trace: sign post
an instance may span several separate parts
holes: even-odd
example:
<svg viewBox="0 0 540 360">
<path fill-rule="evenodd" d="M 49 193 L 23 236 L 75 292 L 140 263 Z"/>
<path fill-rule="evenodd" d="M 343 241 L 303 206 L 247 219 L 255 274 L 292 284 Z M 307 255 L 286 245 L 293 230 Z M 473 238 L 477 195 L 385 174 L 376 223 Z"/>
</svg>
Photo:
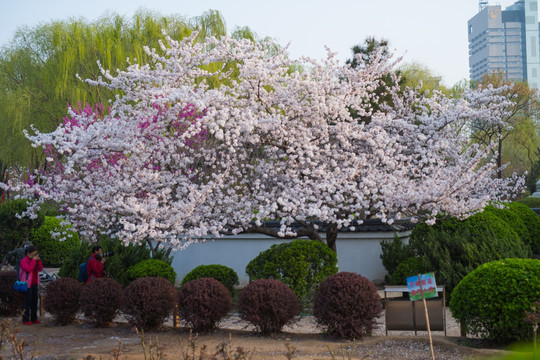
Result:
<svg viewBox="0 0 540 360">
<path fill-rule="evenodd" d="M 430 326 L 428 311 L 427 307 L 426 298 L 430 298 L 438 296 L 436 288 L 436 284 L 435 280 L 434 273 L 428 273 L 426 274 L 420 274 L 407 278 L 407 284 L 409 292 L 410 300 L 414 301 L 422 299 L 425 311 L 426 322 L 430 345 L 431 354 L 432 360 L 435 360 L 434 351 Z"/>
</svg>

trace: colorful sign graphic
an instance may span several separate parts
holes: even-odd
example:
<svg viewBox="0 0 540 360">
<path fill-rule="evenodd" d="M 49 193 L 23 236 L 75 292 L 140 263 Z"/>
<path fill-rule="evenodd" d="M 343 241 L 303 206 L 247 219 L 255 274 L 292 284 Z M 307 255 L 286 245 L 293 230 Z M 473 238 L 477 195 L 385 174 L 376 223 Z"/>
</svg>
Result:
<svg viewBox="0 0 540 360">
<path fill-rule="evenodd" d="M 439 296 L 436 289 L 436 285 L 434 273 L 428 273 L 409 277 L 407 279 L 407 285 L 411 301 L 422 300 L 422 292 L 425 299 L 435 297 Z"/>
</svg>

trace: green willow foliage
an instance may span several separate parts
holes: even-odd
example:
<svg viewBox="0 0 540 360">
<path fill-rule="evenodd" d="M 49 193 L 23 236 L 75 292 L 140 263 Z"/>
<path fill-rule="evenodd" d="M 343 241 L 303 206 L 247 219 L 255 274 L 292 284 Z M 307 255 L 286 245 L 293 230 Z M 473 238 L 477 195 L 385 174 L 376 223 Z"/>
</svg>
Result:
<svg viewBox="0 0 540 360">
<path fill-rule="evenodd" d="M 31 123 L 40 131 L 47 132 L 57 127 L 67 113 L 67 106 L 72 105 L 76 108 L 85 104 L 105 103 L 116 94 L 89 85 L 79 79 L 96 79 L 101 75 L 97 61 L 112 72 L 128 66 L 128 57 L 131 63 L 145 63 L 149 60 L 142 47 L 159 48 L 159 40 L 164 38 L 162 29 L 174 39 L 179 40 L 198 30 L 200 40 L 210 36 L 219 37 L 226 34 L 225 21 L 219 12 L 210 10 L 198 17 L 187 19 L 178 15 L 164 16 L 153 12 L 140 10 L 130 19 L 112 13 L 92 22 L 83 19 L 52 22 L 32 28 L 24 27 L 18 29 L 10 44 L 0 50 L 0 135 L 0 161 L 10 166 L 18 165 L 37 169 L 43 162 L 41 151 L 31 148 L 23 133 L 24 129 L 30 130 Z M 256 36 L 247 28 L 239 28 L 232 36 L 254 40 Z M 209 64 L 217 69 L 220 64 Z"/>
</svg>

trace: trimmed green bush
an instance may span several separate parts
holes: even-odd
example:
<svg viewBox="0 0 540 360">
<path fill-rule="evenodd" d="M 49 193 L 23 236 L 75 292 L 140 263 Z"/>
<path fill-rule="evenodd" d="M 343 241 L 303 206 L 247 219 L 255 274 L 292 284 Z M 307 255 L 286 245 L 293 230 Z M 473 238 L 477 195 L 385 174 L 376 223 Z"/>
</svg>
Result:
<svg viewBox="0 0 540 360">
<path fill-rule="evenodd" d="M 531 250 L 503 219 L 486 210 L 462 221 L 455 218 L 440 220 L 433 226 L 419 224 L 412 232 L 409 239 L 409 244 L 400 249 L 396 248 L 382 254 L 384 265 L 384 259 L 401 258 L 405 255 L 422 258 L 426 271 L 434 272 L 438 284 L 445 286 L 450 296 L 453 289 L 461 280 L 466 275 L 484 263 L 504 258 L 531 258 Z"/>
<path fill-rule="evenodd" d="M 401 262 L 396 269 L 392 274 L 389 284 L 394 285 L 405 285 L 407 277 L 413 276 L 418 274 L 422 274 L 428 272 L 424 259 L 415 257 L 410 257 Z"/>
<path fill-rule="evenodd" d="M 289 286 L 302 302 L 308 302 L 307 298 L 310 292 L 315 290 L 322 281 L 338 271 L 337 264 L 337 255 L 327 246 L 320 242 L 312 240 L 296 240 L 292 241 L 273 245 L 268 249 L 262 252 L 247 264 L 246 271 L 251 281 L 258 279 L 274 279 L 282 282 Z"/>
<path fill-rule="evenodd" d="M 176 278 L 176 274 L 172 266 L 161 260 L 155 259 L 148 259 L 140 262 L 128 268 L 127 272 L 127 276 L 130 281 L 145 277 L 155 277 L 155 276 L 164 278 L 170 281 L 174 285 Z"/>
<path fill-rule="evenodd" d="M 31 231 L 30 241 L 37 247 L 43 262 L 45 265 L 54 266 L 60 266 L 69 255 L 72 248 L 78 246 L 80 242 L 79 235 L 75 232 L 69 230 L 69 227 L 62 227 L 60 219 L 53 217 L 46 216 L 43 225 L 38 228 Z M 51 232 L 59 233 L 66 237 L 66 239 L 62 241 L 52 236 Z"/>
<path fill-rule="evenodd" d="M 532 326 L 524 321 L 525 311 L 530 311 L 534 302 L 540 299 L 540 261 L 533 259 L 505 259 L 484 264 L 463 278 L 453 292 L 450 307 L 453 316 L 466 326 L 467 333 L 480 336 L 498 343 L 508 343 L 532 338 Z"/>
<path fill-rule="evenodd" d="M 183 279 L 181 285 L 193 280 L 206 277 L 215 279 L 219 281 L 228 288 L 232 295 L 234 292 L 234 287 L 239 284 L 239 280 L 238 276 L 234 270 L 226 266 L 217 264 L 213 264 L 211 265 L 200 265 L 195 268 L 187 274 Z"/>
</svg>

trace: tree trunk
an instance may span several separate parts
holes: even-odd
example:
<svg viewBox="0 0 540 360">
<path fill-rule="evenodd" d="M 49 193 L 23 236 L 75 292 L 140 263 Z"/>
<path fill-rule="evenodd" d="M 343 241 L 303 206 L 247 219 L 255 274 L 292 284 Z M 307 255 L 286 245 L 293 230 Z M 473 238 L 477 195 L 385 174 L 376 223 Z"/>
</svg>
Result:
<svg viewBox="0 0 540 360">
<path fill-rule="evenodd" d="M 337 224 L 333 223 L 332 223 L 328 225 L 326 232 L 326 241 L 327 245 L 330 249 L 336 253 L 337 253 L 336 243 L 337 239 L 338 231 Z"/>
</svg>

